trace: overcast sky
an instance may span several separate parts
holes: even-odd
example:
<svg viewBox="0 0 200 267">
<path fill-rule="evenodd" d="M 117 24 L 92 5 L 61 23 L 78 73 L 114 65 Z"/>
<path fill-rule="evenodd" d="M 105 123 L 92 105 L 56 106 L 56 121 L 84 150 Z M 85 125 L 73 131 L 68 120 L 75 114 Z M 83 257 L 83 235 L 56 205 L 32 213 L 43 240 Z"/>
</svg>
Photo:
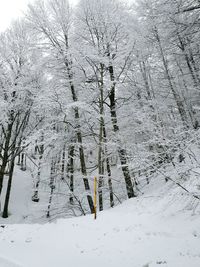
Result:
<svg viewBox="0 0 200 267">
<path fill-rule="evenodd" d="M 6 29 L 8 27 L 12 20 L 20 16 L 26 8 L 26 7 L 29 2 L 33 2 L 35 0 L 0 0 L 0 31 L 2 31 Z M 77 1 L 78 0 L 71 0 L 69 1 L 73 3 Z"/>
<path fill-rule="evenodd" d="M 12 20 L 22 15 L 23 13 L 26 9 L 28 3 L 34 2 L 34 0 L 0 0 L 0 32 L 5 30 L 8 27 Z M 69 0 L 72 4 L 77 2 L 79 0 Z M 134 1 L 132 0 L 126 0 L 124 1 L 130 2 Z"/>
<path fill-rule="evenodd" d="M 35 0 L 0 0 L 0 31 L 2 31 L 6 29 L 8 27 L 12 20 L 18 17 L 24 13 L 22 12 L 26 10 L 26 7 L 29 2 L 33 2 Z M 75 3 L 79 0 L 68 0 L 72 3 Z M 129 2 L 133 0 L 125 0 Z"/>
<path fill-rule="evenodd" d="M 13 19 L 19 16 L 25 8 L 27 3 L 30 2 L 27 0 L 0 0 L 0 31 L 5 30 L 9 25 L 12 20 Z"/>
</svg>

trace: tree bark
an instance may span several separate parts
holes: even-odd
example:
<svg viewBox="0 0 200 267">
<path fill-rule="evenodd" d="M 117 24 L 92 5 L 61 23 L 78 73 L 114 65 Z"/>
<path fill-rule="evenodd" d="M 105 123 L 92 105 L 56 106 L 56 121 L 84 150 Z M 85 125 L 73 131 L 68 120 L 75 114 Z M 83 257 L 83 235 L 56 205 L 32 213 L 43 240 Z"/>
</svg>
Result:
<svg viewBox="0 0 200 267">
<path fill-rule="evenodd" d="M 159 48 L 162 60 L 166 75 L 169 85 L 171 91 L 178 109 L 179 113 L 180 116 L 184 126 L 188 129 L 187 116 L 183 103 L 183 102 L 180 97 L 180 95 L 176 91 L 172 82 L 172 81 L 168 65 L 168 63 L 165 57 L 163 49 L 160 38 L 157 28 L 155 28 L 155 36 L 158 43 Z"/>
<path fill-rule="evenodd" d="M 55 177 L 55 162 L 52 161 L 51 164 L 50 180 L 49 187 L 50 185 L 50 193 L 48 206 L 47 211 L 46 217 L 48 218 L 50 217 L 51 203 L 52 205 L 53 194 L 55 187 L 54 183 Z"/>
<path fill-rule="evenodd" d="M 82 136 L 80 122 L 80 118 L 78 106 L 74 108 L 74 112 L 76 123 L 76 133 L 77 139 L 79 146 L 79 154 L 80 160 L 81 170 L 83 177 L 83 181 L 85 189 L 87 193 L 87 199 L 88 203 L 91 213 L 94 213 L 94 205 L 93 200 L 91 195 L 89 182 L 87 176 L 87 171 L 86 167 L 84 150 L 82 142 Z M 70 69 L 69 63 L 67 61 L 65 62 L 67 69 L 68 73 L 68 77 L 71 91 L 72 95 L 72 98 L 75 103 L 78 101 L 74 86 L 72 82 L 73 76 Z"/>
<path fill-rule="evenodd" d="M 106 163 L 106 167 L 108 175 L 108 184 L 109 188 L 110 202 L 110 206 L 113 207 L 114 207 L 114 196 L 113 192 L 112 179 L 110 163 L 108 155 L 107 140 L 107 136 L 106 131 L 105 124 L 104 122 L 103 131 L 104 138 L 105 148 Z"/>
<path fill-rule="evenodd" d="M 125 181 L 128 198 L 131 198 L 136 196 L 134 191 L 133 184 L 131 178 L 127 161 L 127 155 L 126 151 L 123 147 L 120 141 L 118 139 L 118 152 L 123 173 Z M 110 110 L 112 123 L 113 127 L 113 131 L 117 134 L 119 133 L 119 128 L 117 118 L 116 108 L 115 89 L 116 84 L 115 81 L 114 70 L 112 65 L 109 66 L 109 71 L 110 77 L 112 84 L 109 96 L 110 104 Z"/>
<path fill-rule="evenodd" d="M 65 172 L 65 164 L 66 150 L 65 152 L 66 148 L 66 145 L 64 145 L 62 153 L 62 157 L 61 172 L 61 180 L 64 180 Z"/>
<path fill-rule="evenodd" d="M 102 63 L 101 65 L 100 77 L 99 88 L 100 92 L 99 103 L 99 113 L 100 117 L 99 130 L 99 135 L 98 154 L 98 170 L 99 174 L 98 185 L 99 206 L 99 210 L 102 211 L 103 209 L 103 190 L 102 192 L 103 180 L 104 171 L 103 164 L 103 143 L 104 145 L 103 138 L 103 134 L 104 120 L 103 115 L 104 117 L 104 104 L 103 85 L 104 87 L 103 80 L 103 72 L 104 68 Z"/>
<path fill-rule="evenodd" d="M 2 162 L 1 168 L 0 171 L 0 197 L 2 192 L 3 182 L 4 176 L 7 163 L 8 163 L 9 155 L 8 156 L 10 142 L 12 131 L 13 123 L 9 123 L 11 124 L 8 124 L 7 135 L 5 137 L 5 145 L 3 149 L 4 151 Z"/>
<path fill-rule="evenodd" d="M 69 179 L 69 183 L 70 195 L 69 200 L 70 204 L 72 204 L 73 206 L 74 202 L 73 196 L 74 194 L 74 161 L 75 149 L 74 145 L 70 145 L 68 153 L 68 157 L 67 172 Z"/>
<path fill-rule="evenodd" d="M 11 161 L 9 173 L 9 177 L 8 182 L 6 194 L 4 206 L 2 217 L 5 218 L 9 217 L 8 216 L 8 209 L 10 197 L 12 182 L 14 168 L 14 164 L 15 158 L 13 157 Z"/>
<path fill-rule="evenodd" d="M 41 169 L 42 160 L 44 151 L 44 145 L 42 144 L 38 146 L 39 158 L 38 169 L 37 173 L 36 184 L 34 190 L 33 196 L 32 197 L 32 201 L 35 202 L 39 202 L 39 187 L 40 183 Z M 43 143 L 43 138 L 44 138 L 42 134 L 41 140 Z"/>
</svg>

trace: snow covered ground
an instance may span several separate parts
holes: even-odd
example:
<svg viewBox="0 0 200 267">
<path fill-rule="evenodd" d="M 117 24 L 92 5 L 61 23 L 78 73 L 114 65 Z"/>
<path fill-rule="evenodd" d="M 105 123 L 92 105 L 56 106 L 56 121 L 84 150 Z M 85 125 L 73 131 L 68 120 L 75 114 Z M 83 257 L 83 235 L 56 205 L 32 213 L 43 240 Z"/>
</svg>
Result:
<svg viewBox="0 0 200 267">
<path fill-rule="evenodd" d="M 175 187 L 170 183 L 165 184 L 163 180 L 155 188 L 149 184 L 148 192 L 138 198 L 132 199 L 113 209 L 110 209 L 98 214 L 96 222 L 91 215 L 83 217 L 68 219 L 61 219 L 56 222 L 41 225 L 39 224 L 21 224 L 5 225 L 3 220 L 1 219 L 2 226 L 0 228 L 0 267 L 83 267 L 150 267 L 160 266 L 167 267 L 200 267 L 200 215 L 194 205 L 188 206 L 187 201 L 191 202 L 191 197 L 184 195 Z M 170 195 L 173 195 L 170 202 Z"/>
</svg>

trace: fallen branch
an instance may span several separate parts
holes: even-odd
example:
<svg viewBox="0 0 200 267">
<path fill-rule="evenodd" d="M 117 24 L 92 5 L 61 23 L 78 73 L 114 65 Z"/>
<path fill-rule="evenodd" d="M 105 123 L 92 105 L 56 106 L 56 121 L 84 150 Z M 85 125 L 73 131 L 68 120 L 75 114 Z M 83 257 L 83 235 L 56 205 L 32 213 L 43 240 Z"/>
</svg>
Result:
<svg viewBox="0 0 200 267">
<path fill-rule="evenodd" d="M 192 11 L 199 9 L 200 9 L 200 5 L 196 5 L 198 6 L 192 6 L 184 9 L 180 11 L 178 11 L 174 14 L 178 14 Z"/>
<path fill-rule="evenodd" d="M 200 196 L 197 195 L 192 193 L 178 182 L 175 181 L 170 177 L 166 175 L 160 171 L 158 169 L 158 173 L 159 172 L 167 179 L 165 180 L 170 180 L 171 181 L 182 189 L 186 192 L 191 196 L 194 197 L 194 198 L 199 200 L 200 202 Z"/>
</svg>

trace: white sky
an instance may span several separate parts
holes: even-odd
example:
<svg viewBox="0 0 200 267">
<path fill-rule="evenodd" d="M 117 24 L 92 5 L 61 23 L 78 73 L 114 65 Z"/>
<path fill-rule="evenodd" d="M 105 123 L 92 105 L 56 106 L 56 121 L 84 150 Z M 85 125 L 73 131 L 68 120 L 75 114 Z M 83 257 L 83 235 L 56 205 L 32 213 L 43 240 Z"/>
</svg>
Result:
<svg viewBox="0 0 200 267">
<path fill-rule="evenodd" d="M 12 20 L 13 20 L 22 15 L 25 10 L 28 3 L 34 2 L 34 0 L 0 0 L 0 32 L 5 30 L 8 27 Z M 69 0 L 73 5 L 75 3 L 79 0 Z M 133 0 L 124 0 L 130 2 Z"/>
<path fill-rule="evenodd" d="M 0 0 L 0 31 L 2 31 L 6 29 L 8 27 L 12 20 L 20 16 L 26 8 L 27 4 L 34 1 L 35 0 Z M 70 0 L 71 3 L 74 3 L 78 0 Z"/>
<path fill-rule="evenodd" d="M 24 10 L 26 6 L 26 4 L 30 1 L 26 0 L 0 0 L 0 31 L 2 31 L 6 29 L 6 27 L 8 27 L 12 20 L 16 18 L 22 14 L 22 10 Z"/>
</svg>

